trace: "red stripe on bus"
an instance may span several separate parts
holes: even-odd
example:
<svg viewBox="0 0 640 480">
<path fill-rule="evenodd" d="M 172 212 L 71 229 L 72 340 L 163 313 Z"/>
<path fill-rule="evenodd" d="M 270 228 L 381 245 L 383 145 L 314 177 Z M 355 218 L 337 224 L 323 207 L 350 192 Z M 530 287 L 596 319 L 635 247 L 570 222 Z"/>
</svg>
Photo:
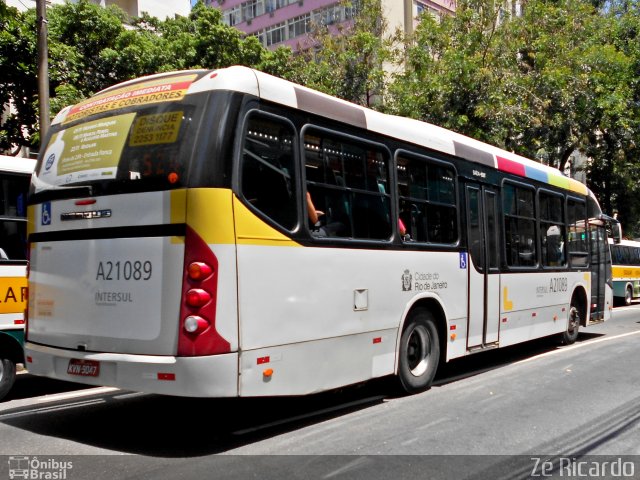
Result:
<svg viewBox="0 0 640 480">
<path fill-rule="evenodd" d="M 521 164 L 511 160 L 498 156 L 496 156 L 498 165 L 498 169 L 505 172 L 515 174 L 521 176 L 526 177 L 525 166 Z"/>
</svg>

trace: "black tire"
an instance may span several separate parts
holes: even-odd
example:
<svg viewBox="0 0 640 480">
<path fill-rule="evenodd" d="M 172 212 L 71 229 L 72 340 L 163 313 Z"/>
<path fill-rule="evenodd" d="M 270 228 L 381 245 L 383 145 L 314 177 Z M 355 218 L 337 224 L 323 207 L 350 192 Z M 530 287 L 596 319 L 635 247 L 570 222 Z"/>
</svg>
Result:
<svg viewBox="0 0 640 480">
<path fill-rule="evenodd" d="M 561 334 L 560 339 L 562 344 L 567 345 L 573 344 L 577 340 L 579 333 L 579 329 L 582 316 L 580 309 L 576 301 L 572 301 L 572 303 L 569 311 L 569 315 L 567 327 L 566 331 Z"/>
<path fill-rule="evenodd" d="M 4 358 L 0 358 L 0 401 L 4 398 L 11 389 L 14 383 L 16 376 L 16 365 L 12 360 Z"/>
<path fill-rule="evenodd" d="M 624 305 L 627 306 L 631 305 L 632 300 L 633 296 L 633 292 L 631 287 L 629 286 L 626 288 L 624 300 Z"/>
<path fill-rule="evenodd" d="M 403 391 L 410 394 L 426 390 L 430 387 L 436 373 L 440 356 L 440 341 L 434 317 L 429 311 L 422 309 L 417 309 L 410 314 L 400 339 L 399 354 L 398 380 Z"/>
</svg>

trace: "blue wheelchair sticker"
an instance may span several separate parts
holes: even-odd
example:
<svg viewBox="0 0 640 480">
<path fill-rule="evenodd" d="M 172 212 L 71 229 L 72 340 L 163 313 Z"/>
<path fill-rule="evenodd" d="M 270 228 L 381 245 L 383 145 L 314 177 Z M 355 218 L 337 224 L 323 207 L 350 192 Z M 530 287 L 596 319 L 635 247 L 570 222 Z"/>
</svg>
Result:
<svg viewBox="0 0 640 480">
<path fill-rule="evenodd" d="M 459 268 L 462 269 L 466 269 L 467 267 L 467 253 L 465 252 L 460 252 L 459 255 Z"/>
<path fill-rule="evenodd" d="M 50 225 L 51 223 L 51 203 L 49 202 L 45 202 L 42 204 L 41 217 L 41 224 L 44 225 Z"/>
</svg>

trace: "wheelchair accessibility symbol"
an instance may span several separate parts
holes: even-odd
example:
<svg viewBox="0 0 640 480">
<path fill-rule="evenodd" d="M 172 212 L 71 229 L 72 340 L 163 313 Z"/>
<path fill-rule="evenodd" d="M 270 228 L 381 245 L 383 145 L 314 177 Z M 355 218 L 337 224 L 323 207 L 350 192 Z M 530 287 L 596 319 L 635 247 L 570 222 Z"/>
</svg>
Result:
<svg viewBox="0 0 640 480">
<path fill-rule="evenodd" d="M 460 252 L 459 257 L 459 268 L 462 269 L 466 269 L 467 267 L 467 253 L 465 252 Z"/>
<path fill-rule="evenodd" d="M 41 219 L 41 224 L 44 225 L 50 225 L 51 223 L 51 204 L 50 202 L 46 202 L 42 204 Z"/>
</svg>

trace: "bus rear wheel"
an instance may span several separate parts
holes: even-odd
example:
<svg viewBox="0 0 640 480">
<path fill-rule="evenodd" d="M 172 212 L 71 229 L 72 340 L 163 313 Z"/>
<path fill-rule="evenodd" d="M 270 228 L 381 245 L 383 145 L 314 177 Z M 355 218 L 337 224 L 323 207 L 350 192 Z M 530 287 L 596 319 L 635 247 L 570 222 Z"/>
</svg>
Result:
<svg viewBox="0 0 640 480">
<path fill-rule="evenodd" d="M 15 363 L 11 360 L 6 358 L 0 358 L 0 400 L 2 400 L 11 389 L 15 380 L 16 374 L 16 367 Z"/>
<path fill-rule="evenodd" d="M 405 392 L 410 394 L 426 390 L 430 387 L 435 375 L 438 366 L 440 354 L 440 343 L 435 320 L 431 312 L 419 308 L 410 314 L 400 339 L 399 354 L 398 379 L 401 387 Z"/>
<path fill-rule="evenodd" d="M 579 308 L 573 301 L 572 303 L 569 312 L 568 322 L 566 331 L 562 333 L 560 339 L 562 344 L 568 345 L 573 344 L 577 340 L 579 332 L 579 328 L 581 319 L 581 314 Z"/>
</svg>

